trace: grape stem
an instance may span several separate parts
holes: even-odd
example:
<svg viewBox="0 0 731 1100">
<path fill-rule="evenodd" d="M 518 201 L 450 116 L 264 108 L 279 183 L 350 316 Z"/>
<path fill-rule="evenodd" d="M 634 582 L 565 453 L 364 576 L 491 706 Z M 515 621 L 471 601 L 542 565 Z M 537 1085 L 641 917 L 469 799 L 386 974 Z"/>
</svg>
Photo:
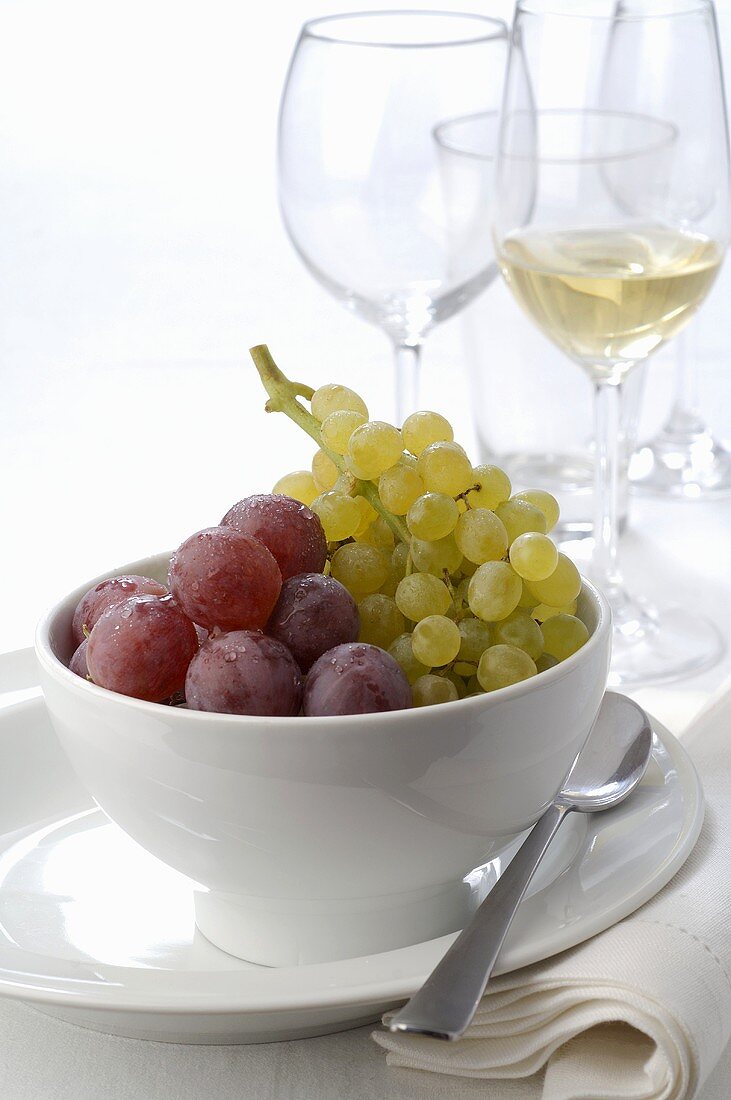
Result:
<svg viewBox="0 0 731 1100">
<path fill-rule="evenodd" d="M 267 412 L 280 412 L 285 414 L 314 440 L 342 473 L 349 474 L 343 456 L 337 454 L 324 445 L 318 420 L 296 398 L 302 397 L 309 401 L 315 392 L 312 388 L 302 383 L 290 381 L 277 365 L 266 345 L 258 345 L 250 348 L 250 354 L 269 398 L 265 407 Z M 365 498 L 389 526 L 395 535 L 408 546 L 410 542 L 410 535 L 404 522 L 386 509 L 380 499 L 376 485 L 372 481 L 355 480 L 355 492 Z"/>
</svg>

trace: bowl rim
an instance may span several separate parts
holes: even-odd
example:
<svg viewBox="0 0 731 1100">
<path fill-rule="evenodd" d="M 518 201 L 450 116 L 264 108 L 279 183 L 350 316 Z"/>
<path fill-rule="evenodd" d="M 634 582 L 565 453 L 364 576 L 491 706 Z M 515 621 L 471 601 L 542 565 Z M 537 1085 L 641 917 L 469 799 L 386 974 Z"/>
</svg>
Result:
<svg viewBox="0 0 731 1100">
<path fill-rule="evenodd" d="M 36 628 L 34 644 L 37 659 L 46 672 L 76 694 L 85 695 L 129 707 L 132 711 L 156 717 L 162 704 L 150 702 L 105 689 L 82 678 L 70 670 L 56 654 L 51 644 L 50 629 L 57 616 L 74 600 L 74 605 L 88 589 L 108 578 L 127 573 L 140 573 L 143 567 L 170 557 L 172 552 L 159 552 L 104 573 L 90 582 L 75 589 L 53 604 L 41 617 Z M 611 631 L 611 610 L 605 595 L 582 575 L 581 591 L 587 595 L 597 610 L 597 623 L 584 646 L 562 662 L 523 681 L 476 696 L 451 701 L 449 714 L 455 713 L 451 708 L 478 710 L 520 696 L 533 694 L 571 674 L 577 666 L 587 661 Z M 175 712 L 176 720 L 190 723 L 214 721 L 250 728 L 264 724 L 270 729 L 288 731 L 297 728 L 314 730 L 321 722 L 330 727 L 351 728 L 353 724 L 365 727 L 387 720 L 405 723 L 428 719 L 430 710 L 443 713 L 441 707 L 431 706 L 362 714 L 318 716 L 271 716 L 243 715 L 191 710 L 181 707 L 165 707 L 167 712 Z"/>
</svg>

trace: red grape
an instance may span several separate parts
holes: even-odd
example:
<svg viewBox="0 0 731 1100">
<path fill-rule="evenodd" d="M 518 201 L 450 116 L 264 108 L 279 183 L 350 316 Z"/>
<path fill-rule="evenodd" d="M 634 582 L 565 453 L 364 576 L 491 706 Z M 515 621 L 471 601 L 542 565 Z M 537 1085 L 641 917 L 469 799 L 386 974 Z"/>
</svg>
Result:
<svg viewBox="0 0 731 1100">
<path fill-rule="evenodd" d="M 89 640 L 85 638 L 78 647 L 74 653 L 69 663 L 69 669 L 77 675 L 83 678 L 88 678 L 88 671 L 87 658 L 86 654 Z"/>
<path fill-rule="evenodd" d="M 227 527 L 220 526 L 202 530 L 186 539 L 172 556 L 169 577 L 172 592 L 183 611 L 192 621 L 208 629 L 217 627 L 224 631 L 263 628 L 281 591 L 281 574 L 276 561 L 265 545 L 252 536 Z"/>
<path fill-rule="evenodd" d="M 346 715 L 388 711 L 410 708 L 412 704 L 412 692 L 407 679 L 397 662 L 383 650 L 367 643 L 350 643 L 337 646 L 320 656 L 311 668 L 306 678 L 303 705 L 304 714 L 310 716 Z"/>
<path fill-rule="evenodd" d="M 89 633 L 103 612 L 127 599 L 132 595 L 145 594 L 161 597 L 167 594 L 167 587 L 152 578 L 136 575 L 122 575 L 104 580 L 86 592 L 77 605 L 73 616 L 72 627 L 73 640 L 78 647 Z"/>
<path fill-rule="evenodd" d="M 281 642 L 257 632 L 241 630 L 209 637 L 190 663 L 185 684 L 185 692 L 188 709 L 226 713 L 266 716 L 293 716 L 299 712 L 302 693 L 302 676 L 293 657 Z"/>
<path fill-rule="evenodd" d="M 357 640 L 360 627 L 360 616 L 354 599 L 341 583 L 320 573 L 309 573 L 292 577 L 284 582 L 279 598 L 266 627 L 267 632 L 288 647 L 302 671 L 306 672 L 321 654 L 338 644 Z"/>
<path fill-rule="evenodd" d="M 87 656 L 89 672 L 95 684 L 122 694 L 154 702 L 161 702 L 183 688 L 187 668 L 199 646 L 194 625 L 170 596 L 162 598 L 149 595 L 137 595 L 107 609 L 97 621 L 89 637 Z"/>
<path fill-rule="evenodd" d="M 302 573 L 320 573 L 326 561 L 327 545 L 321 521 L 308 507 L 288 496 L 276 494 L 259 494 L 244 499 L 235 504 L 226 514 L 221 523 L 256 538 L 267 546 L 279 565 L 283 580 Z"/>
</svg>

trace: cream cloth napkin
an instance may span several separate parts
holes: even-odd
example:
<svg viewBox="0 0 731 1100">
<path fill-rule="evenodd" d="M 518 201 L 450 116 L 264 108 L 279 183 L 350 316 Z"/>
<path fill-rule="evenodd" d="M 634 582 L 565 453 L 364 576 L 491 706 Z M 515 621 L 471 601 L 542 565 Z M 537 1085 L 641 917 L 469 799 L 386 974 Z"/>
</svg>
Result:
<svg viewBox="0 0 731 1100">
<path fill-rule="evenodd" d="M 727 690 L 683 738 L 701 776 L 706 799 L 706 817 L 698 844 L 674 879 L 651 901 L 617 925 L 588 941 L 545 962 L 492 980 L 467 1036 L 453 1044 L 422 1037 L 375 1032 L 374 1039 L 388 1051 L 388 1064 L 495 1081 L 517 1079 L 509 1090 L 511 1100 L 627 1100 L 685 1100 L 696 1096 L 731 1038 L 731 691 Z M 503 1097 L 505 1086 L 485 1084 L 485 1097 Z M 545 1067 L 543 1080 L 532 1077 Z"/>
</svg>

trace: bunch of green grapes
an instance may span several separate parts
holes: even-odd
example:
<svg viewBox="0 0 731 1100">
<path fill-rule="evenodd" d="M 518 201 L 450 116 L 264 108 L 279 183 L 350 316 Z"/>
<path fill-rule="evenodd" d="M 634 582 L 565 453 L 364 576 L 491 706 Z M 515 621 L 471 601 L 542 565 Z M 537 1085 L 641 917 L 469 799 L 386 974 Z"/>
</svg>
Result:
<svg viewBox="0 0 731 1100">
<path fill-rule="evenodd" d="M 313 392 L 310 409 L 320 425 L 322 445 L 313 458 L 311 471 L 296 471 L 280 479 L 273 489 L 307 504 L 321 519 L 328 543 L 328 571 L 349 590 L 359 604 L 361 640 L 389 651 L 411 682 L 415 706 L 442 703 L 508 686 L 540 673 L 575 653 L 588 640 L 588 630 L 575 611 L 582 581 L 576 567 L 548 536 L 560 517 L 556 499 L 543 489 L 513 493 L 509 476 L 495 465 L 472 465 L 464 449 L 454 441 L 451 424 L 436 411 L 415 411 L 399 428 L 370 418 L 364 399 L 347 387 L 330 383 Z"/>
</svg>

